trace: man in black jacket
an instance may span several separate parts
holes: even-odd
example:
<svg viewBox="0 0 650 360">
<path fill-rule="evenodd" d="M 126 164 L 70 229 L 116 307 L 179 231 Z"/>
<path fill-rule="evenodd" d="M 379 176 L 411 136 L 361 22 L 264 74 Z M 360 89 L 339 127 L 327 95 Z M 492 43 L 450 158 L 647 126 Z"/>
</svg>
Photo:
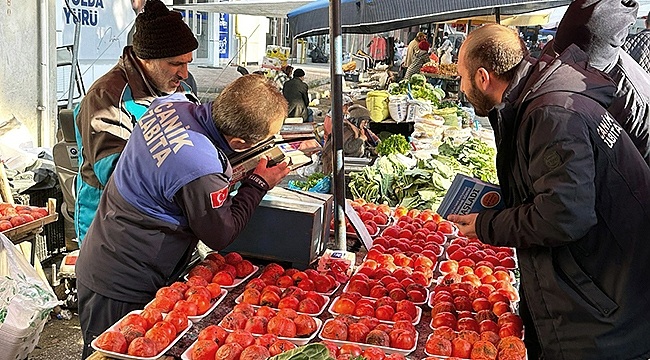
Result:
<svg viewBox="0 0 650 360">
<path fill-rule="evenodd" d="M 313 111 L 309 108 L 309 104 L 308 85 L 303 81 L 305 74 L 304 70 L 300 69 L 296 69 L 293 74 L 293 78 L 284 83 L 284 86 L 282 92 L 288 103 L 288 117 L 302 117 L 305 122 L 309 122 L 313 121 Z"/>
<path fill-rule="evenodd" d="M 650 73 L 650 11 L 645 20 L 645 25 L 646 29 L 633 36 L 629 37 L 623 46 L 623 49 L 629 53 L 631 57 L 635 60 L 644 68 L 646 72 Z"/>
<path fill-rule="evenodd" d="M 614 80 L 617 88 L 612 103 L 607 109 L 629 135 L 648 165 L 650 165 L 650 74 L 621 48 L 627 35 L 629 26 L 635 21 L 639 3 L 633 0 L 576 0 L 570 4 L 557 30 L 555 40 L 543 49 L 554 57 L 561 53 L 572 43 L 581 48 L 588 56 L 590 65 L 604 72 Z M 650 53 L 650 36 L 644 52 Z"/>
<path fill-rule="evenodd" d="M 497 167 L 502 194 L 507 208 L 503 210 L 484 210 L 479 213 L 449 216 L 466 236 L 475 237 L 490 245 L 516 247 L 521 273 L 521 297 L 520 310 L 525 326 L 525 337 L 529 359 L 647 359 L 650 355 L 650 281 L 647 275 L 650 255 L 650 171 L 627 134 L 605 109 L 611 101 L 615 86 L 608 77 L 587 65 L 588 56 L 573 44 L 558 57 L 547 63 L 528 58 L 525 46 L 514 31 L 494 23 L 473 31 L 461 47 L 458 65 L 462 89 L 478 115 L 489 116 L 498 146 Z"/>
</svg>

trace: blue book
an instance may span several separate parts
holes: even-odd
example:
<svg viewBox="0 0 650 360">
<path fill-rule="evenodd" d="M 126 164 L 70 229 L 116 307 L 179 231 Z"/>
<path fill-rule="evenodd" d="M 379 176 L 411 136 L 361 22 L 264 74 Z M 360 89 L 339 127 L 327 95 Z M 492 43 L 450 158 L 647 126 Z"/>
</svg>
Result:
<svg viewBox="0 0 650 360">
<path fill-rule="evenodd" d="M 461 174 L 457 174 L 454 179 L 451 186 L 442 201 L 437 211 L 444 219 L 450 214 L 458 214 L 463 215 L 473 213 L 477 213 L 485 209 L 503 209 L 505 206 L 498 186 Z"/>
</svg>

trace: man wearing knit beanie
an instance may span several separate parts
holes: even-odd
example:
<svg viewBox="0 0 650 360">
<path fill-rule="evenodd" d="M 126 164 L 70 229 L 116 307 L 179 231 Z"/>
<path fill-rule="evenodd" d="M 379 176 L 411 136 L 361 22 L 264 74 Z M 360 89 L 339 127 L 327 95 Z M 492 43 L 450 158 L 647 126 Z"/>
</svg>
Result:
<svg viewBox="0 0 650 360">
<path fill-rule="evenodd" d="M 635 0 L 576 0 L 571 3 L 557 29 L 555 39 L 544 48 L 544 53 L 554 56 L 561 53 L 572 44 L 577 44 L 588 56 L 590 65 L 608 74 L 616 82 L 617 90 L 608 110 L 630 137 L 646 162 L 650 167 L 650 75 L 621 48 L 627 36 L 629 26 L 635 21 L 639 5 Z"/>
<path fill-rule="evenodd" d="M 188 65 L 193 59 L 192 52 L 198 47 L 198 43 L 191 30 L 184 22 L 180 13 L 167 9 L 166 5 L 159 0 L 148 0 L 135 20 L 136 31 L 134 35 L 133 46 L 126 46 L 117 64 L 107 73 L 95 81 L 88 91 L 75 113 L 75 122 L 80 158 L 80 165 L 77 182 L 77 197 L 75 207 L 75 228 L 80 245 L 84 239 L 85 234 L 94 217 L 101 194 L 129 137 L 134 126 L 155 98 L 176 92 L 189 92 L 190 88 L 184 81 L 188 76 Z"/>
</svg>

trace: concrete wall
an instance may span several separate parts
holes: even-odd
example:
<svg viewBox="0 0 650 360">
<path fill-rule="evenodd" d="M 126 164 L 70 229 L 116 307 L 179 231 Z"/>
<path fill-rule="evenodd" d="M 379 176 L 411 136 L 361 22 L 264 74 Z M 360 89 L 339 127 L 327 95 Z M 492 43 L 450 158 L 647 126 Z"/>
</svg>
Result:
<svg viewBox="0 0 650 360">
<path fill-rule="evenodd" d="M 56 127 L 56 100 L 55 96 L 56 80 L 56 61 L 54 44 L 55 30 L 55 3 L 47 0 L 2 0 L 0 4 L 0 123 L 15 117 L 27 127 L 33 138 L 34 146 L 53 146 Z"/>
</svg>

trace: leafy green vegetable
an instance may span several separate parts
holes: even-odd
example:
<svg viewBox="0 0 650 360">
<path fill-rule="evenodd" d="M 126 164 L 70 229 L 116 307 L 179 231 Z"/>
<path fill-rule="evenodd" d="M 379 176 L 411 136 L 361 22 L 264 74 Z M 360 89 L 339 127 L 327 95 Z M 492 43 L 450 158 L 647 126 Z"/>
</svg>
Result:
<svg viewBox="0 0 650 360">
<path fill-rule="evenodd" d="M 330 356 L 328 348 L 324 344 L 320 343 L 311 343 L 274 356 L 268 359 L 271 360 L 325 360 L 334 359 Z"/>
<path fill-rule="evenodd" d="M 292 184 L 302 190 L 307 191 L 317 185 L 320 180 L 326 176 L 325 174 L 318 172 L 317 172 L 308 176 L 307 180 L 303 181 L 299 180 L 295 180 Z"/>
<path fill-rule="evenodd" d="M 415 85 L 424 86 L 424 85 L 427 81 L 425 76 L 421 74 L 414 74 L 410 77 L 409 82 L 411 85 Z"/>
<path fill-rule="evenodd" d="M 446 139 L 440 146 L 438 150 L 440 154 L 452 157 L 458 159 L 459 163 L 469 168 L 473 176 L 494 184 L 498 184 L 498 179 L 496 169 L 496 150 L 484 142 L 479 139 L 471 138 L 470 139 L 458 145 L 454 145 L 452 139 Z"/>
<path fill-rule="evenodd" d="M 389 137 L 381 141 L 376 148 L 377 153 L 384 156 L 386 155 L 399 153 L 406 154 L 410 150 L 410 146 L 408 142 L 404 136 L 400 134 L 394 134 Z"/>
</svg>

